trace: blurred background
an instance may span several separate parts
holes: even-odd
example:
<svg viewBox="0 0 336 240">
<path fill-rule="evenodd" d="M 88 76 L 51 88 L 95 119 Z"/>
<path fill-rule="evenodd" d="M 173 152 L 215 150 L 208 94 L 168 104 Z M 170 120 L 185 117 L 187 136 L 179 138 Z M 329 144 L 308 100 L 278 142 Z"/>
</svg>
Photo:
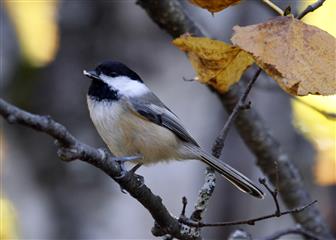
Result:
<svg viewBox="0 0 336 240">
<path fill-rule="evenodd" d="M 32 112 L 50 116 L 63 124 L 82 141 L 96 147 L 104 147 L 89 118 L 86 102 L 86 94 L 90 81 L 82 75 L 83 69 L 90 69 L 103 60 L 114 59 L 125 63 L 139 74 L 156 94 L 179 116 L 201 146 L 210 151 L 212 143 L 225 122 L 227 115 L 216 96 L 200 83 L 183 81 L 181 77 L 194 78 L 194 72 L 185 55 L 171 44 L 171 38 L 154 24 L 142 8 L 132 0 L 115 1 L 111 0 L 92 1 L 88 0 L 1 0 L 0 15 L 1 45 L 0 60 L 1 98 Z M 122 194 L 119 187 L 102 172 L 80 161 L 65 163 L 57 159 L 54 141 L 45 135 L 17 125 L 9 125 L 1 119 L 1 239 L 152 239 L 150 231 L 154 221 L 147 211 L 136 201 L 126 194 Z M 336 234 L 336 210 L 332 203 L 336 198 L 336 163 L 335 142 L 336 128 L 335 121 L 329 120 L 310 108 L 298 102 L 294 102 L 264 74 L 250 93 L 253 105 L 263 117 L 267 125 L 298 167 L 313 198 L 319 201 L 320 211 Z M 162 197 L 166 206 L 175 215 L 180 214 L 182 196 L 187 196 L 189 203 L 187 210 L 190 214 L 204 177 L 204 164 L 192 161 L 186 161 L 143 167 L 139 171 L 152 191 Z M 241 3 L 214 15 L 185 1 L 180 1 L 190 15 L 211 37 L 229 42 L 233 26 L 253 24 L 267 20 L 276 14 L 259 1 L 255 0 Z M 213 198 L 206 214 L 205 222 L 237 220 L 273 212 L 273 202 L 269 195 L 264 201 L 260 201 L 238 191 L 220 177 Z M 227 140 L 222 159 L 243 172 L 256 181 L 262 174 L 254 164 L 255 160 L 233 128 Z M 326 1 L 325 5 L 315 12 L 308 15 L 304 20 L 336 35 L 336 27 L 332 20 L 336 8 L 335 1 Z M 295 225 L 289 215 L 280 218 L 260 222 L 253 226 L 238 226 L 248 231 L 255 237 L 262 237 L 281 229 Z M 328 111 L 336 111 L 336 97 L 307 97 L 302 100 Z M 204 238 L 209 239 L 224 239 L 236 227 L 204 229 Z M 291 4 L 293 10 L 302 9 L 312 1 L 273 1 L 284 9 Z M 249 69 L 242 80 L 249 78 L 255 71 Z"/>
</svg>

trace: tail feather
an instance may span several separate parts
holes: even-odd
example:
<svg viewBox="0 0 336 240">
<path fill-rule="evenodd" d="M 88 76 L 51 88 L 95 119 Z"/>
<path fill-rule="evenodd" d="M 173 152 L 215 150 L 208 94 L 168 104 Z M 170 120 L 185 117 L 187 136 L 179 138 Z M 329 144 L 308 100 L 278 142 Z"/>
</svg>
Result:
<svg viewBox="0 0 336 240">
<path fill-rule="evenodd" d="M 257 187 L 255 185 L 253 182 L 241 173 L 230 166 L 220 161 L 216 158 L 204 152 L 200 149 L 198 149 L 199 155 L 200 156 L 202 161 L 208 165 L 213 168 L 225 178 L 243 192 L 248 193 L 253 196 L 261 199 L 264 197 L 264 193 Z"/>
</svg>

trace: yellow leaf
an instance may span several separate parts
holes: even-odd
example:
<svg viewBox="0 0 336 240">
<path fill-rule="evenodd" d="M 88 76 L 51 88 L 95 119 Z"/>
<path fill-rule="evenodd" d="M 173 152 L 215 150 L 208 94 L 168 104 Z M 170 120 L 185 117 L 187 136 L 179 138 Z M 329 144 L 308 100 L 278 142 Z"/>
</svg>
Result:
<svg viewBox="0 0 336 240">
<path fill-rule="evenodd" d="M 4 3 L 16 31 L 23 56 L 34 66 L 43 66 L 53 60 L 56 54 L 58 47 L 58 43 L 59 37 L 58 33 L 57 16 L 58 1 L 33 1 L 11 0 L 5 0 Z"/>
<path fill-rule="evenodd" d="M 213 86 L 217 90 L 222 93 L 226 92 L 232 84 L 236 83 L 247 68 L 254 62 L 252 57 L 247 53 L 243 51 L 239 48 L 225 43 L 221 41 L 198 37 L 193 37 L 185 35 L 181 37 L 173 40 L 173 44 L 183 51 L 187 53 L 190 61 L 198 76 L 199 81 Z"/>
<path fill-rule="evenodd" d="M 320 7 L 314 11 L 306 15 L 302 20 L 304 22 L 315 26 L 326 31 L 335 37 L 336 37 L 336 28 L 335 19 L 336 1 L 325 1 L 322 7 Z M 308 0 L 300 2 L 300 7 L 299 11 L 301 11 L 309 5 L 315 3 L 313 2 L 317 2 L 314 0 Z"/>
<path fill-rule="evenodd" d="M 294 100 L 292 103 L 294 124 L 314 145 L 317 151 L 317 161 L 315 167 L 316 167 L 315 171 L 318 183 L 325 185 L 331 185 L 336 183 L 336 121 L 329 119 L 312 109 L 302 103 Z M 336 112 L 336 96 L 317 96 L 309 95 L 311 96 L 301 97 L 302 101 L 310 104 L 317 108 L 331 113 Z"/>
<path fill-rule="evenodd" d="M 253 55 L 258 65 L 264 69 L 269 75 L 273 77 L 284 90 L 291 94 L 300 96 L 309 94 L 326 95 L 336 94 L 336 39 L 328 33 L 316 27 L 304 23 L 291 17 L 278 17 L 264 23 L 244 27 L 234 26 L 235 33 L 231 39 L 232 42 Z"/>
<path fill-rule="evenodd" d="M 193 4 L 199 6 L 199 7 L 207 9 L 210 13 L 218 12 L 234 4 L 239 2 L 241 0 L 188 0 Z"/>
<path fill-rule="evenodd" d="M 314 166 L 315 179 L 318 184 L 323 185 L 336 186 L 336 121 L 328 119 L 300 102 L 292 100 L 293 120 L 295 124 L 314 145 L 316 150 L 316 159 Z M 336 1 L 326 1 L 323 6 L 305 16 L 302 21 L 311 24 L 328 32 L 336 38 L 336 26 L 334 23 L 336 5 Z M 301 100 L 319 109 L 332 113 L 336 113 L 336 95 L 332 96 L 311 96 L 300 97 Z M 301 11 L 309 5 L 315 2 L 314 0 L 304 1 L 300 3 Z"/>
<path fill-rule="evenodd" d="M 11 202 L 2 196 L 0 196 L 0 220 L 1 224 L 0 229 L 0 239 L 10 239 L 15 240 L 13 239 L 18 239 L 17 219 L 16 218 L 15 210 Z"/>
</svg>

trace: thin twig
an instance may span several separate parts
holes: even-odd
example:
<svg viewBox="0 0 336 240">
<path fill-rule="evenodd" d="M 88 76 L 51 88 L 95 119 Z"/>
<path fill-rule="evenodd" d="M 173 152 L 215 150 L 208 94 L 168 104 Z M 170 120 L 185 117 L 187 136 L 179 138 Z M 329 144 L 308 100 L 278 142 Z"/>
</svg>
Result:
<svg viewBox="0 0 336 240">
<path fill-rule="evenodd" d="M 279 15 L 284 16 L 284 11 L 279 7 L 275 4 L 269 0 L 261 0 L 272 9 L 279 14 Z"/>
<path fill-rule="evenodd" d="M 200 190 L 195 204 L 193 213 L 191 215 L 190 219 L 197 222 L 202 220 L 202 215 L 205 211 L 206 210 L 216 185 L 216 176 L 215 172 L 212 168 L 208 167 L 207 166 L 205 173 L 205 178 L 204 183 Z"/>
<path fill-rule="evenodd" d="M 186 197 L 184 196 L 182 199 L 182 207 L 181 216 L 184 217 L 185 215 L 187 204 L 188 202 Z"/>
<path fill-rule="evenodd" d="M 307 8 L 302 11 L 296 18 L 298 19 L 302 19 L 303 17 L 309 13 L 314 11 L 323 5 L 323 3 L 327 0 L 317 0 L 316 2 L 308 6 L 307 7 Z"/>
<path fill-rule="evenodd" d="M 236 104 L 229 117 L 216 140 L 214 145 L 213 148 L 213 153 L 215 157 L 219 158 L 224 147 L 224 143 L 232 124 L 237 117 L 240 111 L 250 105 L 251 104 L 246 104 L 246 100 L 249 93 L 253 85 L 262 71 L 260 67 L 258 69 L 253 77 L 248 83 L 244 92 L 241 96 L 237 104 Z"/>
<path fill-rule="evenodd" d="M 304 229 L 299 225 L 298 227 L 281 230 L 265 238 L 259 240 L 275 240 L 280 238 L 281 237 L 292 234 L 299 235 L 300 235 L 309 239 L 314 240 L 321 240 L 323 239 L 310 232 Z"/>
<path fill-rule="evenodd" d="M 278 200 L 278 191 L 276 187 L 274 190 L 271 189 L 266 182 L 266 179 L 264 178 L 260 178 L 259 181 L 268 191 L 271 195 L 275 204 L 276 210 L 275 209 L 275 214 L 277 217 L 281 216 L 281 212 L 280 207 Z"/>
<path fill-rule="evenodd" d="M 225 222 L 209 223 L 203 223 L 199 221 L 195 221 L 192 219 L 181 218 L 179 221 L 189 226 L 198 228 L 207 227 L 229 226 L 236 225 L 240 225 L 244 224 L 251 225 L 255 225 L 256 222 L 271 218 L 279 217 L 284 215 L 302 212 L 304 210 L 317 202 L 316 200 L 309 203 L 303 206 L 281 212 L 280 207 L 278 200 L 278 193 L 277 189 L 273 190 L 267 184 L 265 179 L 259 179 L 259 181 L 268 191 L 271 195 L 275 204 L 275 212 L 272 214 L 265 215 L 260 217 L 244 220 L 236 221 Z"/>
<path fill-rule="evenodd" d="M 212 149 L 212 154 L 218 159 L 221 155 L 222 151 L 224 147 L 224 143 L 232 124 L 242 109 L 245 109 L 250 106 L 250 103 L 246 105 L 246 100 L 249 93 L 254 83 L 257 79 L 261 72 L 259 67 L 256 73 L 247 85 L 245 91 L 241 96 L 238 102 L 228 118 L 219 134 L 214 143 Z M 212 168 L 207 167 L 205 175 L 205 182 L 199 192 L 197 200 L 195 205 L 195 209 L 191 216 L 191 220 L 196 221 L 201 221 L 203 212 L 205 211 L 208 205 L 210 199 L 214 191 L 216 183 L 216 179 L 215 172 Z"/>
<path fill-rule="evenodd" d="M 189 221 L 183 221 L 184 224 L 188 225 L 188 226 L 201 228 L 202 227 L 211 227 L 226 226 L 241 225 L 245 224 L 246 225 L 255 225 L 256 222 L 271 218 L 279 217 L 284 215 L 302 212 L 303 211 L 317 202 L 316 200 L 312 202 L 310 202 L 310 203 L 300 207 L 289 210 L 287 210 L 282 212 L 281 211 L 279 216 L 275 213 L 267 215 L 261 217 L 253 218 L 245 220 L 234 221 L 222 222 L 212 223 L 208 223 L 196 222 L 188 220 Z"/>
</svg>

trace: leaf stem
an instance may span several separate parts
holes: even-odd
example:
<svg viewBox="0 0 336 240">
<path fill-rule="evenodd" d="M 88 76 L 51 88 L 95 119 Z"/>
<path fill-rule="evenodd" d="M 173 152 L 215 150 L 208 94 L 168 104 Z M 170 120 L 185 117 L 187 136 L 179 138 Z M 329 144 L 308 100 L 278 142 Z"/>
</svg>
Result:
<svg viewBox="0 0 336 240">
<path fill-rule="evenodd" d="M 269 0 L 262 0 L 262 1 L 276 12 L 277 12 L 279 15 L 284 16 L 284 14 L 285 12 L 279 7 L 275 4 Z"/>
</svg>

